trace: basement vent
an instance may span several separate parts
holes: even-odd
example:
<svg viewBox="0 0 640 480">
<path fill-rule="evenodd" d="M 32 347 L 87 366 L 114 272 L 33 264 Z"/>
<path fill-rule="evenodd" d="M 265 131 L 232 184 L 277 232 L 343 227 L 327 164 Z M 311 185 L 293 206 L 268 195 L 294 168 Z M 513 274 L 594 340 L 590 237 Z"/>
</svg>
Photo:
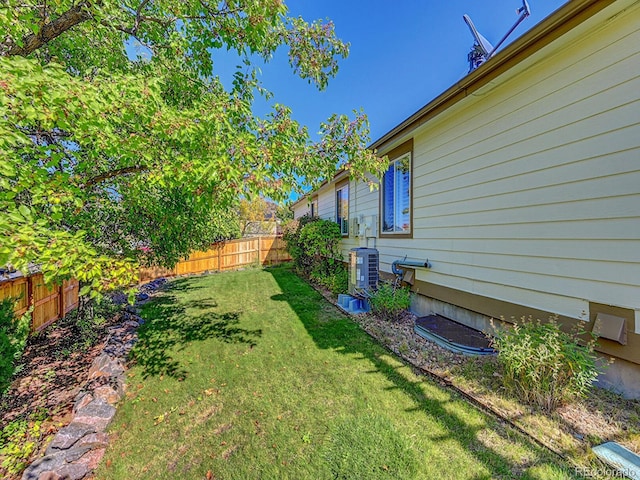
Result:
<svg viewBox="0 0 640 480">
<path fill-rule="evenodd" d="M 599 337 L 609 339 L 617 342 L 623 345 L 627 344 L 626 318 L 606 314 L 598 313 L 596 317 L 592 331 L 595 334 Z"/>
</svg>

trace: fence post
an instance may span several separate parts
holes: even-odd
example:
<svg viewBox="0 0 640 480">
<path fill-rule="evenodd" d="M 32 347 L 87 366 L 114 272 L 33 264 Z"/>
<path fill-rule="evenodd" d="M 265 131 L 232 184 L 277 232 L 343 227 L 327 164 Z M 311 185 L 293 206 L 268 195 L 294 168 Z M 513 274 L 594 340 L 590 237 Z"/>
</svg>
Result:
<svg viewBox="0 0 640 480">
<path fill-rule="evenodd" d="M 27 287 L 27 311 L 29 311 L 34 304 L 34 297 L 32 279 L 31 275 L 26 277 Z M 30 329 L 33 333 L 34 329 L 34 322 L 35 308 L 29 313 L 30 319 Z"/>
<path fill-rule="evenodd" d="M 220 243 L 216 243 L 216 247 L 218 251 L 218 272 L 221 272 L 222 268 L 221 267 L 221 248 Z"/>
<path fill-rule="evenodd" d="M 65 289 L 65 285 L 64 281 L 62 281 L 59 287 L 59 319 L 63 318 L 65 313 L 65 298 L 66 294 Z"/>
<path fill-rule="evenodd" d="M 261 248 L 262 238 L 260 235 L 258 238 L 258 259 L 257 263 L 260 265 L 262 265 L 261 252 Z"/>
</svg>

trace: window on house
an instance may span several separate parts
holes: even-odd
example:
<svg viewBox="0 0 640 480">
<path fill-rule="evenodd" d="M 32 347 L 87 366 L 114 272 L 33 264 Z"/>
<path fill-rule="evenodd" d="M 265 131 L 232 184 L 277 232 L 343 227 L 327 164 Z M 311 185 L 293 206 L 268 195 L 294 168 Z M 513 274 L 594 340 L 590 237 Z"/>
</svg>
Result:
<svg viewBox="0 0 640 480">
<path fill-rule="evenodd" d="M 383 179 L 382 186 L 382 199 L 381 203 L 382 215 L 382 233 L 387 234 L 411 234 L 411 150 L 407 151 L 404 147 L 402 153 L 394 159 L 390 156 L 392 159 Z"/>
<path fill-rule="evenodd" d="M 317 216 L 318 214 L 318 202 L 317 198 L 312 200 L 311 205 L 310 213 L 312 218 Z"/>
<path fill-rule="evenodd" d="M 348 219 L 349 209 L 349 188 L 348 184 L 346 184 L 336 189 L 336 221 L 340 227 L 341 232 L 343 236 L 348 235 L 349 231 Z"/>
</svg>

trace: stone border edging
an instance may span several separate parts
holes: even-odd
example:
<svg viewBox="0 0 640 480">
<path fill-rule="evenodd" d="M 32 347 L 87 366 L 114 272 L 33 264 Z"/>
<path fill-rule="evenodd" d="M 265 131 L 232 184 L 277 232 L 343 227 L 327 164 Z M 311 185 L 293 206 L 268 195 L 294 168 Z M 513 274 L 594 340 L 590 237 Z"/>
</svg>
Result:
<svg viewBox="0 0 640 480">
<path fill-rule="evenodd" d="M 88 373 L 88 378 L 75 398 L 71 422 L 57 432 L 47 449 L 44 456 L 37 459 L 29 465 L 23 473 L 22 480 L 58 480 L 62 479 L 81 480 L 94 471 L 103 457 L 110 441 L 106 429 L 114 418 L 118 402 L 124 397 L 126 386 L 125 364 L 127 356 L 137 341 L 137 330 L 144 322 L 137 307 L 147 302 L 149 298 L 149 293 L 153 293 L 166 283 L 166 279 L 160 278 L 142 286 L 133 306 L 127 305 L 123 310 L 123 321 L 119 324 L 108 328 L 108 337 L 101 354 L 94 359 Z"/>
</svg>

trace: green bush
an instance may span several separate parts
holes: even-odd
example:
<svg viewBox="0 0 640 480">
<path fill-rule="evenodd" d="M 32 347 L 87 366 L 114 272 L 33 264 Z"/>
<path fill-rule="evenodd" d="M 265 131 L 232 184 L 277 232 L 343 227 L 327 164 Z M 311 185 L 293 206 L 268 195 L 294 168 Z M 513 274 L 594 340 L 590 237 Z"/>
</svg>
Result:
<svg viewBox="0 0 640 480">
<path fill-rule="evenodd" d="M 504 371 L 503 379 L 506 387 L 526 403 L 538 406 L 547 411 L 551 411 L 555 408 L 587 393 L 598 374 L 594 352 L 594 340 L 582 346 L 578 340 L 579 331 L 572 334 L 562 331 L 556 317 L 552 317 L 548 323 L 523 319 L 512 328 L 494 329 L 493 345 L 498 349 L 498 360 Z"/>
<path fill-rule="evenodd" d="M 296 221 L 289 222 L 284 229 L 283 238 L 287 244 L 287 248 L 293 259 L 296 269 L 299 273 L 328 288 L 335 293 L 341 293 L 346 292 L 347 288 L 346 284 L 348 279 L 341 257 L 340 244 L 342 237 L 338 224 L 332 221 L 305 216 Z"/>
<path fill-rule="evenodd" d="M 327 274 L 316 272 L 312 272 L 310 278 L 326 288 L 334 294 L 346 293 L 348 290 L 348 272 L 346 266 L 343 264 L 336 264 L 332 272 Z"/>
<path fill-rule="evenodd" d="M 306 275 L 311 274 L 311 260 L 307 254 L 305 246 L 301 240 L 301 231 L 307 224 L 320 220 L 317 218 L 306 215 L 298 219 L 288 222 L 283 228 L 283 239 L 287 245 L 287 249 L 293 260 L 294 265 L 297 271 Z"/>
<path fill-rule="evenodd" d="M 409 308 L 411 299 L 409 288 L 403 287 L 395 287 L 388 283 L 381 283 L 376 291 L 371 294 L 369 300 L 373 313 L 389 321 L 397 321 L 401 313 L 405 310 Z"/>
<path fill-rule="evenodd" d="M 14 305 L 15 303 L 13 299 L 5 299 L 0 302 L 0 393 L 5 391 L 9 384 L 14 373 L 17 360 L 20 358 L 25 347 L 30 325 L 30 319 L 28 313 L 16 320 L 14 313 Z"/>
</svg>

